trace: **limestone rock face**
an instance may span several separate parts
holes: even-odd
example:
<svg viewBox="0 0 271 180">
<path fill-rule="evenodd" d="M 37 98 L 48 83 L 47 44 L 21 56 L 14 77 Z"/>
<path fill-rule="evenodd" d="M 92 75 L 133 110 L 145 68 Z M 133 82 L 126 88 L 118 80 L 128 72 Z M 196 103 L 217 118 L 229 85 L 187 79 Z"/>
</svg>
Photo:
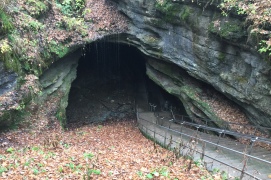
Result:
<svg viewBox="0 0 271 180">
<path fill-rule="evenodd" d="M 34 83 L 41 86 L 41 98 L 45 101 L 46 97 L 56 95 L 61 99 L 57 105 L 58 109 L 55 115 L 65 123 L 65 111 L 68 101 L 68 95 L 71 83 L 76 78 L 76 69 L 80 53 L 75 49 L 83 47 L 88 43 L 106 35 L 105 41 L 125 43 L 136 47 L 148 57 L 147 66 L 147 74 L 152 80 L 182 101 L 190 117 L 197 117 L 215 120 L 219 119 L 212 109 L 201 96 L 209 93 L 205 91 L 211 87 L 217 92 L 226 96 L 228 101 L 236 103 L 247 116 L 252 123 L 264 126 L 271 127 L 271 65 L 255 49 L 256 44 L 254 38 L 248 35 L 242 18 L 235 15 L 223 17 L 217 7 L 219 0 L 210 1 L 206 0 L 197 1 L 185 0 L 107 0 L 114 3 L 122 14 L 129 20 L 128 29 L 125 33 L 115 34 L 122 31 L 108 31 L 110 26 L 118 28 L 127 26 L 119 25 L 116 17 L 108 28 L 100 28 L 99 23 L 107 23 L 104 18 L 96 18 L 94 28 L 95 32 L 100 30 L 102 34 L 90 36 L 94 33 L 89 32 L 89 39 L 80 39 L 77 43 L 76 38 L 70 40 L 73 46 L 68 46 L 63 49 L 68 51 L 57 53 L 63 53 L 62 59 L 49 66 L 48 70 L 43 72 L 41 76 L 32 79 Z M 23 90 L 16 90 L 18 80 L 25 81 L 23 77 L 19 77 L 15 73 L 5 70 L 4 65 L 0 61 L 0 124 L 5 121 L 14 119 L 11 111 L 17 111 L 24 107 Z M 110 15 L 113 6 L 105 13 Z M 74 51 L 77 52 L 69 55 L 65 54 Z M 25 102 L 31 98 L 26 98 Z"/>
<path fill-rule="evenodd" d="M 11 124 L 13 121 L 11 114 L 13 114 L 12 109 L 11 107 L 15 106 L 17 103 L 17 94 L 16 94 L 12 91 L 16 88 L 17 82 L 17 74 L 13 72 L 9 71 L 8 72 L 1 61 L 0 64 L 0 109 L 0 126 Z"/>
<path fill-rule="evenodd" d="M 217 90 L 239 105 L 253 123 L 271 127 L 271 68 L 270 63 L 266 62 L 257 52 L 254 48 L 253 43 L 253 39 L 249 38 L 243 26 L 244 23 L 237 17 L 223 17 L 216 7 L 203 8 L 208 1 L 202 1 L 200 6 L 190 1 L 172 1 L 166 0 L 162 1 L 132 0 L 113 0 L 124 14 L 130 19 L 129 32 L 122 39 L 123 43 L 128 43 L 135 46 L 147 55 L 163 61 L 170 62 L 186 71 L 190 76 L 195 78 L 212 86 Z M 148 75 L 155 79 L 155 74 L 149 71 Z M 184 97 L 182 102 L 186 104 Z M 184 93 L 179 92 L 179 96 Z"/>
<path fill-rule="evenodd" d="M 40 78 L 40 82 L 43 89 L 43 98 L 45 99 L 49 96 L 50 96 L 54 95 L 59 97 L 60 99 L 61 100 L 57 101 L 58 105 L 56 107 L 56 115 L 62 125 L 66 125 L 66 108 L 68 104 L 68 98 L 71 86 L 71 84 L 76 77 L 76 73 L 77 69 L 78 61 L 81 56 L 81 51 L 77 51 L 72 54 L 69 55 L 58 61 L 54 64 L 46 71 L 43 74 Z"/>
<path fill-rule="evenodd" d="M 0 62 L 0 95 L 15 88 L 17 81 L 17 74 L 13 72 L 9 71 L 6 70 L 4 66 L 3 62 Z"/>
</svg>

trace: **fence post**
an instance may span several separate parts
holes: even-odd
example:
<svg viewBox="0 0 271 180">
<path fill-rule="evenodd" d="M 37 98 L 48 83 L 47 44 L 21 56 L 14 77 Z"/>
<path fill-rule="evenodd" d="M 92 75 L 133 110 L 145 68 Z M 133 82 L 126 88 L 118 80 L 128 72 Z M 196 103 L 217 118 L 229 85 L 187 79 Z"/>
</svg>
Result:
<svg viewBox="0 0 271 180">
<path fill-rule="evenodd" d="M 248 153 L 250 155 L 252 153 L 253 147 L 255 142 L 257 141 L 258 137 L 254 137 L 256 138 L 252 138 L 250 142 L 250 149 Z"/>
<path fill-rule="evenodd" d="M 165 131 L 164 142 L 164 147 L 166 147 L 166 139 L 167 131 Z"/>
<path fill-rule="evenodd" d="M 199 128 L 202 126 L 200 125 L 195 128 L 197 128 L 196 135 L 197 137 L 199 130 Z"/>
<path fill-rule="evenodd" d="M 201 156 L 202 162 L 204 160 L 205 152 L 206 145 L 205 141 L 202 145 L 202 151 Z"/>
<path fill-rule="evenodd" d="M 170 119 L 169 122 L 169 129 L 170 129 L 173 119 Z"/>
<path fill-rule="evenodd" d="M 244 162 L 242 170 L 240 176 L 240 180 L 242 180 L 244 176 L 245 172 L 245 170 L 247 163 L 248 158 L 246 154 L 246 149 L 244 152 L 244 161 L 242 162 Z"/>
<path fill-rule="evenodd" d="M 205 121 L 205 126 L 208 126 L 208 123 L 206 118 Z M 207 132 L 205 128 L 204 131 L 205 134 Z"/>
<path fill-rule="evenodd" d="M 219 132 L 219 136 L 218 140 L 216 144 L 217 144 L 216 147 L 216 151 L 218 149 L 218 145 L 220 141 L 221 136 L 224 131 L 225 130 L 223 130 Z"/>
<path fill-rule="evenodd" d="M 175 123 L 176 119 L 172 109 L 171 108 L 171 112 L 173 119 L 173 120 Z"/>
</svg>

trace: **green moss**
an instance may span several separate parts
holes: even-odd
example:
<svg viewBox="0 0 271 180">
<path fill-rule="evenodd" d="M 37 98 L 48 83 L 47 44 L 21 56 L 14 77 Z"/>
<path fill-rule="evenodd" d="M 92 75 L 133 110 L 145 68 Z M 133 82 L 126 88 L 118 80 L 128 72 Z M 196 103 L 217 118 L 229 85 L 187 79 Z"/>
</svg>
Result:
<svg viewBox="0 0 271 180">
<path fill-rule="evenodd" d="M 32 94 L 29 94 L 21 100 L 18 106 L 14 109 L 2 112 L 2 114 L 0 117 L 0 130 L 9 129 L 16 129 L 20 124 L 24 124 L 24 122 L 23 122 L 25 119 L 29 114 L 29 113 L 26 109 L 27 103 L 28 105 L 30 101 L 33 97 L 32 98 Z"/>
<path fill-rule="evenodd" d="M 191 13 L 193 13 L 192 9 L 188 6 L 184 6 L 184 7 L 181 12 L 179 16 L 182 21 L 188 21 L 189 19 L 189 15 L 190 17 Z"/>
<path fill-rule="evenodd" d="M 177 3 L 172 3 L 174 2 L 167 0 L 165 0 L 161 2 L 156 1 L 156 6 L 157 10 L 158 10 L 164 14 L 166 15 L 162 17 L 163 19 L 164 20 L 171 23 L 180 23 L 181 21 L 186 22 L 190 21 L 189 20 L 189 18 L 193 12 L 193 10 L 191 7 Z"/>
<path fill-rule="evenodd" d="M 50 41 L 49 45 L 49 49 L 50 51 L 51 52 L 58 56 L 58 58 L 62 58 L 63 57 L 67 54 L 68 54 L 69 50 L 69 48 L 64 45 L 60 43 L 58 43 L 55 41 Z"/>
<path fill-rule="evenodd" d="M 58 120 L 59 120 L 62 127 L 65 127 L 66 123 L 66 121 L 65 110 L 61 109 L 59 109 L 56 114 L 57 115 L 55 115 Z"/>
<path fill-rule="evenodd" d="M 71 17 L 74 16 L 78 16 L 78 15 L 80 16 L 83 11 L 83 10 L 85 7 L 85 0 L 57 0 L 56 3 L 57 1 L 57 6 L 61 11 L 63 14 Z"/>
<path fill-rule="evenodd" d="M 3 63 L 4 62 L 5 67 L 9 70 L 11 70 L 15 72 L 20 73 L 21 67 L 17 56 L 12 47 L 7 39 L 3 39 L 5 40 L 0 41 L 0 59 Z"/>
<path fill-rule="evenodd" d="M 0 8 L 0 35 L 2 34 L 6 34 L 10 32 L 14 29 L 14 25 L 12 23 L 12 18 L 2 10 Z"/>
<path fill-rule="evenodd" d="M 225 53 L 220 52 L 218 58 L 218 60 L 224 62 L 226 57 Z"/>
<path fill-rule="evenodd" d="M 26 30 L 30 32 L 35 32 L 33 33 L 37 34 L 39 30 L 43 30 L 45 27 L 45 25 L 40 22 L 36 19 L 32 17 L 29 15 L 25 14 L 21 14 L 22 18 L 21 27 Z"/>
<path fill-rule="evenodd" d="M 181 87 L 181 91 L 187 95 L 192 102 L 194 106 L 195 106 L 200 110 L 211 120 L 215 121 L 215 125 L 216 124 L 220 127 L 225 127 L 225 125 L 224 121 L 219 118 L 212 109 L 212 107 L 204 101 L 203 101 L 198 97 L 198 93 L 199 95 L 201 90 L 200 90 L 192 86 L 186 85 Z"/>
<path fill-rule="evenodd" d="M 240 23 L 240 22 L 231 21 L 227 21 L 222 23 L 218 20 L 217 20 L 209 24 L 208 30 L 212 33 L 219 35 L 220 37 L 228 40 L 232 40 L 234 41 L 239 40 L 244 37 L 245 33 L 243 29 L 243 27 Z"/>
</svg>

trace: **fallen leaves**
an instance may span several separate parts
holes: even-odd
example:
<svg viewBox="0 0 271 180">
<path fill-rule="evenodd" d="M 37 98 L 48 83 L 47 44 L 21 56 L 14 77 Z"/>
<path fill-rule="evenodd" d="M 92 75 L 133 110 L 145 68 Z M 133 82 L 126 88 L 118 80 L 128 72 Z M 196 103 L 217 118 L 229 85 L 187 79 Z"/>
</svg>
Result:
<svg viewBox="0 0 271 180">
<path fill-rule="evenodd" d="M 7 152 L 7 148 L 2 148 L 0 158 L 1 165 L 0 168 L 1 179 L 21 179 L 26 176 L 29 179 L 81 179 L 88 177 L 95 179 L 145 179 L 152 176 L 153 179 L 170 179 L 174 178 L 183 179 L 200 179 L 201 176 L 207 177 L 211 177 L 208 171 L 203 168 L 196 166 L 193 162 L 191 171 L 187 171 L 186 167 L 188 162 L 184 159 L 175 159 L 173 152 L 166 150 L 157 145 L 154 149 L 153 143 L 144 137 L 136 126 L 135 120 L 131 121 L 113 121 L 105 123 L 102 126 L 98 125 L 90 125 L 72 129 L 64 132 L 61 132 L 51 129 L 35 135 L 36 139 L 32 139 L 33 134 L 29 133 L 17 133 L 21 138 L 23 146 L 15 148 L 11 151 Z M 58 140 L 58 147 L 44 145 L 40 140 L 51 137 L 56 139 L 53 140 Z M 16 132 L 12 135 L 16 136 Z"/>
</svg>

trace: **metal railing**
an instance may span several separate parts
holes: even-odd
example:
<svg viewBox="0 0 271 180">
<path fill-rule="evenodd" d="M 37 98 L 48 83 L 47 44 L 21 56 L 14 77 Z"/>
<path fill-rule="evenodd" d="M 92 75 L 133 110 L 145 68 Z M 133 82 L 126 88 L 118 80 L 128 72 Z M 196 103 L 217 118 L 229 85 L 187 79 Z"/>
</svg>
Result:
<svg viewBox="0 0 271 180">
<path fill-rule="evenodd" d="M 206 119 L 202 118 L 197 118 L 197 120 L 199 120 L 205 124 L 206 126 L 209 123 L 213 123 L 217 124 L 218 123 L 222 125 L 223 125 L 225 130 L 229 129 L 230 126 L 233 125 L 239 126 L 244 128 L 249 127 L 254 129 L 254 131 L 250 134 L 249 135 L 255 136 L 256 132 L 259 131 L 264 133 L 270 137 L 271 135 L 271 128 L 257 125 L 246 124 L 242 124 L 238 123 L 230 122 L 222 120 L 217 121 L 215 120 Z M 195 122 L 199 122 L 188 116 L 181 115 L 175 114 L 173 116 L 175 120 L 182 121 L 185 119 L 190 119 L 192 123 Z"/>
<path fill-rule="evenodd" d="M 259 137 L 251 135 L 245 134 L 240 133 L 233 131 L 211 127 L 190 122 L 183 120 L 185 116 L 180 119 L 176 119 L 176 117 L 173 113 L 173 118 L 163 119 L 163 122 L 167 122 L 167 126 L 160 124 L 157 119 L 156 122 L 151 122 L 148 120 L 140 117 L 140 113 L 145 113 L 143 112 L 137 112 L 137 117 L 140 129 L 143 131 L 145 127 L 145 133 L 149 134 L 152 133 L 154 138 L 158 135 L 164 138 L 164 145 L 166 145 L 165 142 L 169 139 L 166 135 L 160 134 L 154 129 L 159 128 L 165 130 L 163 131 L 179 134 L 181 137 L 184 136 L 188 138 L 194 139 L 210 146 L 225 150 L 238 155 L 244 157 L 244 163 L 242 168 L 239 168 L 231 164 L 224 162 L 205 153 L 204 150 L 200 151 L 196 149 L 194 152 L 201 153 L 201 157 L 206 157 L 215 161 L 223 164 L 236 170 L 240 172 L 240 180 L 245 175 L 252 177 L 255 179 L 262 179 L 257 177 L 246 170 L 247 163 L 246 163 L 248 159 L 253 159 L 271 166 L 271 162 L 270 161 L 257 156 L 251 155 L 255 142 L 259 142 L 271 145 L 270 139 L 263 137 Z M 220 143 L 221 138 L 226 135 L 235 136 L 233 137 L 242 138 L 246 139 L 250 141 L 249 147 L 245 150 L 242 151 L 231 148 L 221 144 Z M 199 130 L 205 130 L 214 132 L 218 134 L 216 142 L 205 139 L 198 137 Z M 195 129 L 195 135 L 190 135 L 182 132 L 182 128 L 187 126 Z M 181 127 L 180 131 L 172 129 L 172 123 L 177 123 Z M 148 127 L 155 126 L 156 128 L 152 129 Z M 160 118 L 157 113 L 155 118 Z M 190 148 L 187 144 L 185 148 Z M 172 140 L 172 142 L 179 143 L 173 140 Z"/>
</svg>

